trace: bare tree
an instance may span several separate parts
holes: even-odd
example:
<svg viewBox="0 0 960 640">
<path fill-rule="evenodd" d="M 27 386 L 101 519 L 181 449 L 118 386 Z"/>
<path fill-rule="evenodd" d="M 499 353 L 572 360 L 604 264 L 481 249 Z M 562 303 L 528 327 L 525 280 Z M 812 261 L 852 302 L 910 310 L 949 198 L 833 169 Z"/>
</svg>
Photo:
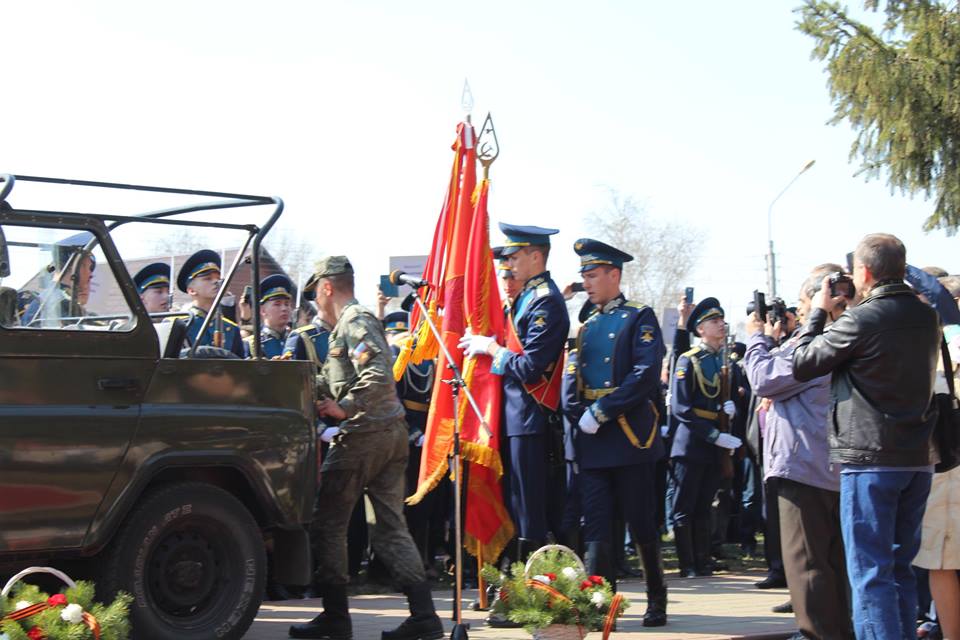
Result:
<svg viewBox="0 0 960 640">
<path fill-rule="evenodd" d="M 272 256 L 296 284 L 296 280 L 301 277 L 305 280 L 313 270 L 315 261 L 322 255 L 322 248 L 304 239 L 291 229 L 275 229 L 265 238 L 264 245 Z"/>
<path fill-rule="evenodd" d="M 208 248 L 208 239 L 205 235 L 198 233 L 198 229 L 191 227 L 179 227 L 169 226 L 160 228 L 161 232 L 154 237 L 151 243 L 151 251 L 157 256 L 180 255 L 189 255 L 201 249 Z"/>
<path fill-rule="evenodd" d="M 616 189 L 608 188 L 608 201 L 604 207 L 589 214 L 586 219 L 588 227 L 597 238 L 633 255 L 634 260 L 624 266 L 622 283 L 630 298 L 653 307 L 658 314 L 665 308 L 675 306 L 684 289 L 685 281 L 693 269 L 697 258 L 689 241 L 693 234 L 690 227 L 673 221 L 668 222 L 652 218 L 647 211 L 645 205 L 629 195 L 623 195 Z"/>
</svg>

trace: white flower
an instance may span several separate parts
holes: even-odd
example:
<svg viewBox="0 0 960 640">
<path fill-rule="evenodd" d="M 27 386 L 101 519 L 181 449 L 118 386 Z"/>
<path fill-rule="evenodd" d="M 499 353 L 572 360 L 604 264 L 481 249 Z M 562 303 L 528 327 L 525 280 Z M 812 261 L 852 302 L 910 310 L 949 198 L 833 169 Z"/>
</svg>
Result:
<svg viewBox="0 0 960 640">
<path fill-rule="evenodd" d="M 17 602 L 15 606 L 15 610 L 18 611 L 27 607 L 31 606 L 32 604 L 31 602 L 23 600 Z"/>
<path fill-rule="evenodd" d="M 561 572 L 567 579 L 571 580 L 575 580 L 578 576 L 578 572 L 574 568 L 570 567 L 564 567 Z"/>
<path fill-rule="evenodd" d="M 68 604 L 61 612 L 60 617 L 65 621 L 76 624 L 82 622 L 83 618 L 82 619 L 83 610 L 81 606 L 77 604 Z"/>
<path fill-rule="evenodd" d="M 549 577 L 545 575 L 535 575 L 532 579 L 548 585 L 552 582 L 551 581 Z"/>
<path fill-rule="evenodd" d="M 602 591 L 596 591 L 591 595 L 591 600 L 599 609 L 606 601 L 606 597 Z"/>
</svg>

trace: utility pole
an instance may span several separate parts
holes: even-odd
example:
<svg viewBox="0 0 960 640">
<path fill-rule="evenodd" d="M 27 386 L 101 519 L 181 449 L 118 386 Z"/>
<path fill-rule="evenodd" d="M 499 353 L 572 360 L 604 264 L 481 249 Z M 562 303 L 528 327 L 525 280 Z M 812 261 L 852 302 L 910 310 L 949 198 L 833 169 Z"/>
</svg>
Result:
<svg viewBox="0 0 960 640">
<path fill-rule="evenodd" d="M 810 160 L 786 185 L 771 202 L 768 208 L 767 220 L 768 242 L 768 250 L 766 256 L 767 284 L 767 289 L 772 297 L 777 295 L 776 263 L 776 259 L 772 234 L 772 211 L 774 205 L 794 183 L 797 179 L 807 171 L 815 164 L 815 160 Z"/>
</svg>

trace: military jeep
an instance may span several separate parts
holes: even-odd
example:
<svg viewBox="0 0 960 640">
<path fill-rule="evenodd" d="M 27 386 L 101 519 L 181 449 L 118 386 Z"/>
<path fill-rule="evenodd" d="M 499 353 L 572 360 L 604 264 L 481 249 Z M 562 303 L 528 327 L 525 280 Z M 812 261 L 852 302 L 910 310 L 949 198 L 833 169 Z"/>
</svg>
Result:
<svg viewBox="0 0 960 640">
<path fill-rule="evenodd" d="M 94 578 L 102 598 L 122 590 L 132 594 L 131 618 L 136 639 L 181 639 L 240 638 L 249 627 L 262 601 L 268 569 L 280 584 L 308 584 L 311 564 L 307 531 L 317 484 L 312 363 L 262 359 L 255 339 L 252 360 L 242 360 L 215 349 L 198 358 L 196 349 L 182 350 L 175 323 L 147 313 L 113 239 L 119 229 L 135 227 L 146 236 L 161 224 L 238 231 L 246 243 L 231 266 L 213 306 L 216 310 L 238 269 L 251 269 L 254 335 L 259 335 L 260 244 L 283 210 L 277 198 L 0 174 L 0 285 L 0 302 L 0 578 L 28 565 L 66 566 L 75 578 Z M 165 203 L 177 196 L 189 202 L 134 215 L 17 207 L 25 185 L 40 188 L 95 189 L 138 193 Z M 270 214 L 263 226 L 182 218 L 254 206 Z M 97 273 L 97 297 L 114 296 L 112 309 L 98 309 L 81 278 Z"/>
</svg>

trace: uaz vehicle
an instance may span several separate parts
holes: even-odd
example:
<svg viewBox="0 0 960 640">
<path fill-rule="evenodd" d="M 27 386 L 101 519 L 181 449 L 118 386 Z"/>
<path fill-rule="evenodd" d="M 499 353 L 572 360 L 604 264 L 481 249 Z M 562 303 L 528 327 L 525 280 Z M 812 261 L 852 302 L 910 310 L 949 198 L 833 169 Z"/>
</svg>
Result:
<svg viewBox="0 0 960 640">
<path fill-rule="evenodd" d="M 118 229 L 137 227 L 149 232 L 170 224 L 240 231 L 247 238 L 214 302 L 215 310 L 251 245 L 250 261 L 254 331 L 259 332 L 260 243 L 283 209 L 276 198 L 6 175 L 0 178 L 0 277 L 19 288 L 0 287 L 0 576 L 32 564 L 66 565 L 96 580 L 103 597 L 122 589 L 134 595 L 131 616 L 136 639 L 195 640 L 241 637 L 252 622 L 264 594 L 269 547 L 274 579 L 283 584 L 308 584 L 311 563 L 307 532 L 317 481 L 312 363 L 237 359 L 219 351 L 182 353 L 183 324 L 148 315 L 113 241 Z M 164 199 L 189 196 L 190 203 L 134 216 L 16 208 L 21 185 L 56 189 L 65 186 L 115 190 Z M 263 227 L 202 220 L 181 220 L 182 214 L 263 206 L 271 213 Z M 95 296 L 114 296 L 109 314 L 96 309 L 88 286 L 94 272 L 98 280 Z"/>
</svg>

